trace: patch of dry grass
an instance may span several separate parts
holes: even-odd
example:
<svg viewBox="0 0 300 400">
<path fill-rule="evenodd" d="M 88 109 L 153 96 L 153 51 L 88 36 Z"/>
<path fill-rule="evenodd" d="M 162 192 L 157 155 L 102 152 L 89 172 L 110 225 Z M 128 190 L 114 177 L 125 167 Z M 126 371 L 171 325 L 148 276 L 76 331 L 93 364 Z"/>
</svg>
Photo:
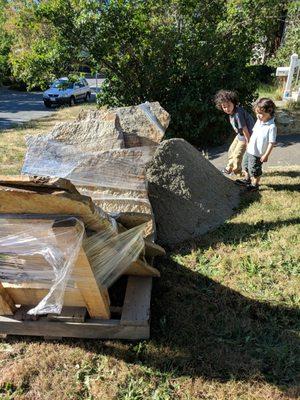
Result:
<svg viewBox="0 0 300 400">
<path fill-rule="evenodd" d="M 80 111 L 83 107 L 95 108 L 95 105 L 89 104 L 80 104 L 73 107 L 63 107 L 58 109 L 57 112 L 47 117 L 41 119 L 35 120 L 4 130 L 0 130 L 0 174 L 7 175 L 15 175 L 20 173 L 23 163 L 24 156 L 26 151 L 25 135 L 35 135 L 49 132 L 57 123 L 74 120 L 78 115 Z"/>
</svg>

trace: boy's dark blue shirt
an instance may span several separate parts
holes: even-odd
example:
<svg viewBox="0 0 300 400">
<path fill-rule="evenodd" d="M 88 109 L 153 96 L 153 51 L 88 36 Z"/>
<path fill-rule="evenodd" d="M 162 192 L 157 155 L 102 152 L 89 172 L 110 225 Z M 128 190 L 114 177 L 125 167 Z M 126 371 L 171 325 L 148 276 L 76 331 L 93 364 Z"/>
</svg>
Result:
<svg viewBox="0 0 300 400">
<path fill-rule="evenodd" d="M 255 123 L 254 119 L 244 108 L 240 106 L 236 106 L 234 111 L 232 115 L 229 116 L 229 119 L 232 126 L 234 130 L 238 135 L 238 139 L 242 141 L 246 140 L 245 139 L 243 132 L 243 127 L 247 127 L 250 134 L 251 136 L 253 128 L 253 127 Z"/>
</svg>

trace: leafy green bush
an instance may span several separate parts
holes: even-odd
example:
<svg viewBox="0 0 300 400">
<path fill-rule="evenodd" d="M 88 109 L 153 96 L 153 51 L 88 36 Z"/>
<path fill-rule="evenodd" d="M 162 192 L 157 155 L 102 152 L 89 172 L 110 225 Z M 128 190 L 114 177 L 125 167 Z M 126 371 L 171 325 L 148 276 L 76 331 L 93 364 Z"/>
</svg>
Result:
<svg viewBox="0 0 300 400">
<path fill-rule="evenodd" d="M 174 137 L 182 137 L 197 145 L 206 145 L 220 143 L 231 130 L 226 124 L 226 116 L 216 110 L 212 99 L 217 90 L 224 88 L 238 91 L 242 104 L 249 105 L 253 99 L 257 82 L 253 71 L 248 65 L 252 52 L 247 27 L 239 13 L 237 8 L 228 8 L 228 1 L 191 1 L 187 2 L 179 1 L 164 2 L 156 1 L 116 1 L 112 0 L 103 7 L 96 38 L 97 47 L 92 55 L 106 67 L 106 80 L 98 97 L 99 105 L 124 105 L 137 104 L 144 101 L 158 101 L 171 115 L 171 122 L 167 135 Z"/>
<path fill-rule="evenodd" d="M 10 49 L 11 43 L 11 39 L 9 35 L 5 30 L 4 27 L 5 19 L 5 15 L 4 10 L 6 5 L 6 1 L 4 0 L 0 0 L 0 85 L 7 83 L 8 83 L 10 74 L 10 68 L 8 60 L 8 57 Z"/>
<path fill-rule="evenodd" d="M 274 67 L 283 66 L 289 66 L 290 62 L 290 58 L 293 53 L 300 55 L 300 4 L 299 0 L 290 0 L 288 8 L 288 12 L 286 22 L 286 32 L 282 43 L 274 57 L 269 61 L 269 64 Z"/>
</svg>

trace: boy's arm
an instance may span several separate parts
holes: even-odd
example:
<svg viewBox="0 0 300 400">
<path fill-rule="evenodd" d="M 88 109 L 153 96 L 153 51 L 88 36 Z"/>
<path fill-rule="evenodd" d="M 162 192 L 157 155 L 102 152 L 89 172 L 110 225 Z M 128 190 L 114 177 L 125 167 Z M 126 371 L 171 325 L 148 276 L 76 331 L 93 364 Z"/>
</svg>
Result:
<svg viewBox="0 0 300 400">
<path fill-rule="evenodd" d="M 266 152 L 264 153 L 260 159 L 261 162 L 267 162 L 268 160 L 268 158 L 272 150 L 276 143 L 274 142 L 270 142 L 268 145 Z"/>
<path fill-rule="evenodd" d="M 241 129 L 243 130 L 243 134 L 244 134 L 247 144 L 249 143 L 250 137 L 250 133 L 247 127 L 248 126 L 245 126 Z"/>
</svg>

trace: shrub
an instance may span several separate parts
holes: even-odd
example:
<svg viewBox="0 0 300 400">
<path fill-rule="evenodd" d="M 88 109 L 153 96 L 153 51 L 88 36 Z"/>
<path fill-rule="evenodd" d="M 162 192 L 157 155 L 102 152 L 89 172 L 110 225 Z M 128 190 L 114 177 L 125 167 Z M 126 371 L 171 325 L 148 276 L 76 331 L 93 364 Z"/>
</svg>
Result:
<svg viewBox="0 0 300 400">
<path fill-rule="evenodd" d="M 147 1 L 110 1 L 103 7 L 95 40 L 97 44 L 92 55 L 106 68 L 106 81 L 98 98 L 99 104 L 115 106 L 137 104 L 146 101 L 158 101 L 171 115 L 171 122 L 167 135 L 174 137 L 182 137 L 196 145 L 207 145 L 220 143 L 230 131 L 224 115 L 215 109 L 212 99 L 217 90 L 223 88 L 236 90 L 239 94 L 241 102 L 249 106 L 253 99 L 256 86 L 255 72 L 248 65 L 251 55 L 251 45 L 247 46 L 247 30 L 242 23 L 237 30 L 236 10 L 228 10 L 227 1 L 213 2 L 209 1 L 171 2 Z"/>
</svg>

